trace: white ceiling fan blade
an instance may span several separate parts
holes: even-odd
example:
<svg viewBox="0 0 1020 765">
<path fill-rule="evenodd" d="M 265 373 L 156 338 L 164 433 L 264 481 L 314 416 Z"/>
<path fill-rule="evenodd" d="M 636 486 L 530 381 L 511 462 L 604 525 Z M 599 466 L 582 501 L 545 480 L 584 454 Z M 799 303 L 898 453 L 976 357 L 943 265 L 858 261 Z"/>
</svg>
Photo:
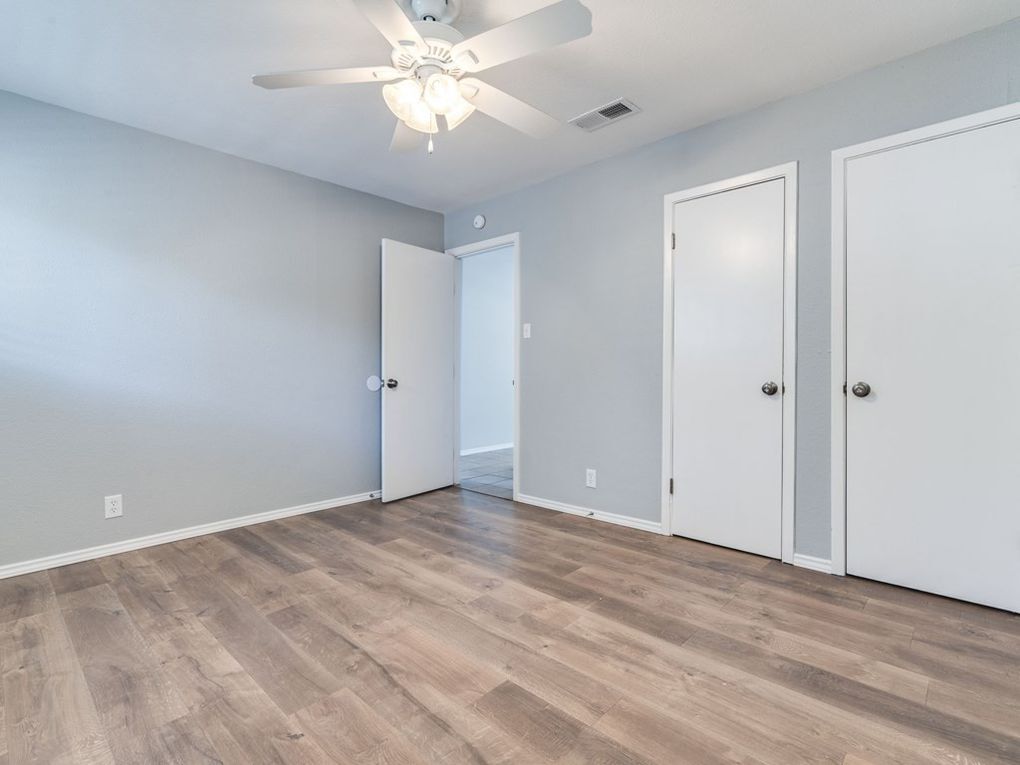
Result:
<svg viewBox="0 0 1020 765">
<path fill-rule="evenodd" d="M 556 3 L 460 42 L 453 47 L 452 54 L 458 65 L 466 71 L 475 72 L 513 60 L 589 35 L 592 31 L 591 12 L 577 0 L 561 0 Z"/>
<path fill-rule="evenodd" d="M 411 21 L 399 6 L 396 0 L 355 0 L 355 3 L 361 12 L 382 34 L 395 49 L 410 45 L 424 49 L 426 46 L 421 36 L 414 27 Z"/>
<path fill-rule="evenodd" d="M 406 152 L 418 149 L 424 144 L 425 134 L 415 130 L 408 126 L 402 120 L 397 120 L 390 146 L 390 152 Z"/>
<path fill-rule="evenodd" d="M 289 88 L 306 86 L 380 82 L 386 82 L 407 76 L 393 67 L 372 67 L 307 70 L 257 75 L 252 78 L 254 84 L 267 89 Z"/>
<path fill-rule="evenodd" d="M 547 137 L 560 127 L 560 123 L 549 115 L 486 83 L 474 78 L 466 78 L 460 81 L 462 96 L 480 111 L 522 132 L 535 138 Z"/>
</svg>

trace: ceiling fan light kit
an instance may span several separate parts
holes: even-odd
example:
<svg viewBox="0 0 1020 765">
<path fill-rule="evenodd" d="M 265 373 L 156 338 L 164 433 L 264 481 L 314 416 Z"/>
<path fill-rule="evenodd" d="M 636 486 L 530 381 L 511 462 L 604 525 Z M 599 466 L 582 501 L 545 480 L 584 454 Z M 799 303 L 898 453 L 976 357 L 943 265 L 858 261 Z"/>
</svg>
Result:
<svg viewBox="0 0 1020 765">
<path fill-rule="evenodd" d="M 415 135 L 427 134 L 429 155 L 441 120 L 450 132 L 477 110 L 535 138 L 547 136 L 560 126 L 557 120 L 479 79 L 464 76 L 591 34 L 591 13 L 577 0 L 562 0 L 468 39 L 450 25 L 460 12 L 460 0 L 379 0 L 354 0 L 357 7 L 392 45 L 391 66 L 297 71 L 255 76 L 252 82 L 261 87 L 273 89 L 316 85 L 382 82 L 383 101 L 398 120 L 390 150 L 402 151 L 419 145 Z M 412 21 L 403 8 L 408 7 L 418 21 Z"/>
</svg>

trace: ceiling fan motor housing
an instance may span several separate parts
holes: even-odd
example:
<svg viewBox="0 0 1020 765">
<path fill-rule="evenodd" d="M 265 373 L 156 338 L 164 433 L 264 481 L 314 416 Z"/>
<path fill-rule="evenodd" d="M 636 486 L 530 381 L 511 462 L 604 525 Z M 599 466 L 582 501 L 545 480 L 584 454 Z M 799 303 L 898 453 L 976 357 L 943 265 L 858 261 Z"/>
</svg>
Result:
<svg viewBox="0 0 1020 765">
<path fill-rule="evenodd" d="M 459 0 L 410 0 L 410 7 L 415 19 L 419 21 L 431 21 L 449 24 L 459 15 L 460 5 Z"/>
<path fill-rule="evenodd" d="M 439 70 L 458 78 L 463 75 L 463 70 L 454 63 L 451 47 L 464 39 L 464 35 L 451 26 L 440 22 L 420 21 L 413 23 L 428 48 L 423 51 L 410 46 L 402 46 L 393 50 L 391 60 L 395 68 L 410 75 L 421 77 L 434 71 Z M 427 67 L 433 67 L 425 71 L 421 71 Z"/>
</svg>

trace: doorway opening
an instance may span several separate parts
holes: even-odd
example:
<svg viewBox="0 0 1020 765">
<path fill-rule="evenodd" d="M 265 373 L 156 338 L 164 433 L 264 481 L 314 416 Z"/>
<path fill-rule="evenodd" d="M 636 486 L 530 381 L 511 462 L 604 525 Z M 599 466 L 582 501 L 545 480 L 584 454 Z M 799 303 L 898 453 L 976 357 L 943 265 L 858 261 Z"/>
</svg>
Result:
<svg viewBox="0 0 1020 765">
<path fill-rule="evenodd" d="M 462 488 L 506 499 L 515 499 L 518 482 L 518 389 L 517 382 L 518 249 L 517 236 L 513 235 L 450 250 L 458 262 L 456 291 L 457 337 L 456 363 L 455 480 Z"/>
</svg>

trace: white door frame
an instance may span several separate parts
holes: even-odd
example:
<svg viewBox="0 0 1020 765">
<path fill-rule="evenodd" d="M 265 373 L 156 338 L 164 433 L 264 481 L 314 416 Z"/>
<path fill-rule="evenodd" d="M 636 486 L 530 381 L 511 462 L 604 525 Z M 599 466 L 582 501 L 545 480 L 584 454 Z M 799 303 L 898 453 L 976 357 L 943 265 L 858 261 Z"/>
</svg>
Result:
<svg viewBox="0 0 1020 765">
<path fill-rule="evenodd" d="M 514 387 L 513 394 L 513 496 L 515 502 L 519 497 L 521 440 L 520 435 L 520 332 L 521 303 L 520 286 L 520 233 L 517 232 L 446 250 L 447 254 L 460 259 L 509 246 L 513 247 L 513 323 L 514 327 L 513 358 Z M 461 339 L 460 310 L 455 315 L 454 380 L 454 485 L 459 484 L 460 436 L 460 350 Z M 461 300 L 461 263 L 457 262 L 455 300 Z"/>
<path fill-rule="evenodd" d="M 670 482 L 673 462 L 672 433 L 673 407 L 673 253 L 672 242 L 674 206 L 679 203 L 781 178 L 785 180 L 785 219 L 783 287 L 783 358 L 782 487 L 782 513 L 781 552 L 783 562 L 794 563 L 796 371 L 797 216 L 797 161 L 784 164 L 721 181 L 665 195 L 664 202 L 663 275 L 663 349 L 661 521 L 664 534 L 673 534 Z"/>
<path fill-rule="evenodd" d="M 1020 118 L 1020 102 L 946 121 L 832 151 L 832 170 L 831 359 L 831 569 L 833 574 L 846 575 L 846 492 L 847 486 L 846 463 L 846 373 L 846 166 L 849 160 L 969 131 Z"/>
</svg>

